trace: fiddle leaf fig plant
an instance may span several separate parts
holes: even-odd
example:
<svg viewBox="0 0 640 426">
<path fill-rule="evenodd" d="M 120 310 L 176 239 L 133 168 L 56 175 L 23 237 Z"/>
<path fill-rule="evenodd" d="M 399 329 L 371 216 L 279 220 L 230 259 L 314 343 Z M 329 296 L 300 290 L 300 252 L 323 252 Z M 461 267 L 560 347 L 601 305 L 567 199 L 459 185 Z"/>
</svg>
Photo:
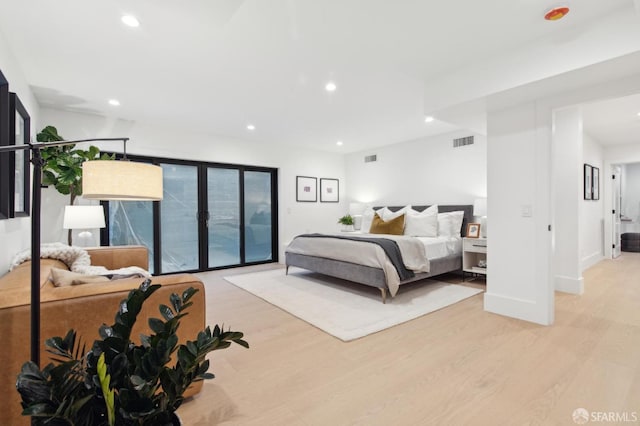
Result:
<svg viewBox="0 0 640 426">
<path fill-rule="evenodd" d="M 53 361 L 41 370 L 32 362 L 25 363 L 18 377 L 16 387 L 22 398 L 23 415 L 31 416 L 35 424 L 87 426 L 92 425 L 176 425 L 175 412 L 184 400 L 183 394 L 192 383 L 215 377 L 209 371 L 209 361 L 205 359 L 209 352 L 229 348 L 233 342 L 248 349 L 248 343 L 242 339 L 243 333 L 223 330 L 217 325 L 199 332 L 196 339 L 179 345 L 176 332 L 197 291 L 191 287 L 180 295 L 172 294 L 168 305 L 160 304 L 159 309 L 162 318 L 150 318 L 148 324 L 153 334 L 141 337 L 141 344 L 136 344 L 130 340 L 131 332 L 144 303 L 159 287 L 146 280 L 139 288 L 131 291 L 126 299 L 122 301 L 112 326 L 103 325 L 99 330 L 101 339 L 95 341 L 90 351 L 85 354 L 85 347 L 76 342 L 76 331 L 70 330 L 64 338 L 56 337 L 46 340 L 46 345 Z"/>
<path fill-rule="evenodd" d="M 84 161 L 97 160 L 113 160 L 116 155 L 100 154 L 99 148 L 92 145 L 86 150 L 80 149 L 76 149 L 74 144 L 64 146 L 53 146 L 44 148 L 40 151 L 43 162 L 42 171 L 42 184 L 46 186 L 53 186 L 59 193 L 70 196 L 70 205 L 74 205 L 76 198 L 82 195 L 82 164 Z M 51 142 L 64 141 L 63 137 L 59 135 L 57 129 L 52 126 L 46 126 L 41 132 L 37 134 L 37 142 Z M 71 236 L 72 230 L 68 230 L 68 245 L 72 244 Z"/>
</svg>

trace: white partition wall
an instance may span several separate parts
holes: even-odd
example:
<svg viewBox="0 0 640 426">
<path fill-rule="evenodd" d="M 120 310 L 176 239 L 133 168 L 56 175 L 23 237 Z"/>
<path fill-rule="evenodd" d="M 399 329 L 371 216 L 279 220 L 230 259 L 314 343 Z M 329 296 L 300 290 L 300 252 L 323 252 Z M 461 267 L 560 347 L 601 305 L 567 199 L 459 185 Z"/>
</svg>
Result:
<svg viewBox="0 0 640 426">
<path fill-rule="evenodd" d="M 582 182 L 583 168 L 582 115 L 579 105 L 560 109 L 553 112 L 552 141 L 552 170 L 554 183 L 552 188 L 553 204 L 553 221 L 555 229 L 553 247 L 553 271 L 556 290 L 581 295 L 584 291 L 584 284 L 581 272 L 580 253 L 580 217 L 581 205 L 585 202 L 592 202 L 583 200 L 583 189 Z"/>
</svg>

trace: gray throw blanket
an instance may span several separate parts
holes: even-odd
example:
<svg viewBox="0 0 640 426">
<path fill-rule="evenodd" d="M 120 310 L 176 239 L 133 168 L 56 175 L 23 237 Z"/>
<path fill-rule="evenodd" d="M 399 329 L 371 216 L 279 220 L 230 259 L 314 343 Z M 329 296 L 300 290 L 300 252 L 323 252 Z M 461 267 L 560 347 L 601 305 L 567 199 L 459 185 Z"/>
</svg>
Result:
<svg viewBox="0 0 640 426">
<path fill-rule="evenodd" d="M 299 237 L 324 238 L 341 239 L 375 244 L 381 247 L 395 268 L 401 280 L 406 280 L 415 277 L 415 273 L 411 270 L 407 269 L 403 261 L 401 252 L 399 246 L 395 241 L 389 239 L 383 238 L 353 237 L 340 235 L 332 235 L 313 233 L 315 234 L 307 234 L 299 235 Z"/>
</svg>

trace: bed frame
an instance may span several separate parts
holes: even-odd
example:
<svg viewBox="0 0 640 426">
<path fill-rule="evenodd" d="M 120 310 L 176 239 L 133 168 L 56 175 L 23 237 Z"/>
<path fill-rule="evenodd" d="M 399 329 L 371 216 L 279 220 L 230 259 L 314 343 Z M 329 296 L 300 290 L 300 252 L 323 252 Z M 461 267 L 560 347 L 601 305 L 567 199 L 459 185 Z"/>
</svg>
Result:
<svg viewBox="0 0 640 426">
<path fill-rule="evenodd" d="M 382 302 L 386 303 L 387 288 L 388 288 L 385 275 L 383 269 L 331 259 L 292 253 L 285 253 L 285 264 L 287 274 L 290 265 L 342 279 L 370 286 L 379 288 L 381 292 Z M 430 262 L 430 273 L 416 273 L 414 278 L 399 282 L 400 285 L 453 271 L 462 270 L 462 254 L 438 258 Z M 438 212 L 464 211 L 464 216 L 460 235 L 464 235 L 467 223 L 473 222 L 473 205 L 438 205 Z M 422 211 L 430 206 L 412 206 L 413 210 Z M 387 207 L 394 212 L 404 207 Z"/>
</svg>

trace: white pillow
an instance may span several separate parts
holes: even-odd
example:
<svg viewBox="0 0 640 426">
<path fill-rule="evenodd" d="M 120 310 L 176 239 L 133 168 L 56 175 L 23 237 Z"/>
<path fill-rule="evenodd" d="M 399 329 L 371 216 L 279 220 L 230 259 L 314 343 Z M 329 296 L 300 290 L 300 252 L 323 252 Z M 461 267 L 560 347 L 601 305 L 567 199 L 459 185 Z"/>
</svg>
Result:
<svg viewBox="0 0 640 426">
<path fill-rule="evenodd" d="M 411 207 L 412 206 L 408 205 L 395 212 L 392 212 L 389 208 L 385 207 L 383 209 L 382 216 L 381 216 L 384 221 L 387 222 L 396 218 L 402 215 L 402 214 L 406 214 L 410 209 L 411 211 Z M 406 224 L 406 219 L 405 221 L 405 226 Z"/>
<path fill-rule="evenodd" d="M 421 212 L 411 209 L 409 209 L 406 216 L 404 234 L 409 236 L 430 237 L 438 237 L 438 205 L 434 205 Z"/>
<path fill-rule="evenodd" d="M 371 207 L 369 207 L 363 212 L 360 230 L 364 233 L 369 233 L 374 216 L 376 212 L 381 218 L 386 207 L 380 209 L 376 211 Z"/>
<path fill-rule="evenodd" d="M 464 211 L 453 211 L 455 212 L 438 213 L 438 236 L 455 237 L 461 237 L 461 229 L 464 215 Z"/>
</svg>

